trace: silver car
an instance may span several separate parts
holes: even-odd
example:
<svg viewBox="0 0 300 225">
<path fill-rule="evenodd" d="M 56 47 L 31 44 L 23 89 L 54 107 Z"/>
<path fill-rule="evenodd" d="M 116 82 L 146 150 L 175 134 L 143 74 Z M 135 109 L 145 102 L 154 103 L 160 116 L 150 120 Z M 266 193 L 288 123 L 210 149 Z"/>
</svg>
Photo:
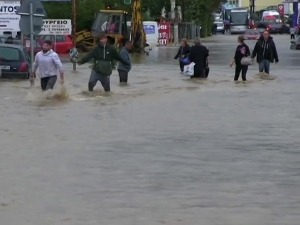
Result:
<svg viewBox="0 0 300 225">
<path fill-rule="evenodd" d="M 225 29 L 224 24 L 223 22 L 214 22 L 215 25 L 217 25 L 217 32 L 223 33 L 224 34 L 225 33 Z"/>
</svg>

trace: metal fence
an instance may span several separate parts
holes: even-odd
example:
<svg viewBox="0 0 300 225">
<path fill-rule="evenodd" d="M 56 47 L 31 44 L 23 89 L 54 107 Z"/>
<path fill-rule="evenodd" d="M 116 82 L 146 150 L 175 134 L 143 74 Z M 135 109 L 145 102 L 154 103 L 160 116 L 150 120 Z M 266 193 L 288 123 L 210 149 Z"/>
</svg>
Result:
<svg viewBox="0 0 300 225">
<path fill-rule="evenodd" d="M 179 40 L 183 38 L 187 38 L 188 40 L 192 40 L 198 38 L 200 38 L 200 32 L 201 28 L 194 23 L 190 22 L 182 22 L 178 24 L 178 36 Z"/>
</svg>

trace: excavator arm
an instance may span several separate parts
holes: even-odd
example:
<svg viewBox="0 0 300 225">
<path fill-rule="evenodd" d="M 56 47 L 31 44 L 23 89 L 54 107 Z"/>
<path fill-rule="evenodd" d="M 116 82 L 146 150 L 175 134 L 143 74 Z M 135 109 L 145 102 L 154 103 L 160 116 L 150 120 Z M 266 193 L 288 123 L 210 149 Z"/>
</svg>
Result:
<svg viewBox="0 0 300 225">
<path fill-rule="evenodd" d="M 145 52 L 144 51 L 145 46 L 146 48 L 146 36 L 143 25 L 142 11 L 141 4 L 142 0 L 134 0 L 133 2 L 132 11 L 131 38 L 133 45 L 133 51 L 139 53 Z"/>
</svg>

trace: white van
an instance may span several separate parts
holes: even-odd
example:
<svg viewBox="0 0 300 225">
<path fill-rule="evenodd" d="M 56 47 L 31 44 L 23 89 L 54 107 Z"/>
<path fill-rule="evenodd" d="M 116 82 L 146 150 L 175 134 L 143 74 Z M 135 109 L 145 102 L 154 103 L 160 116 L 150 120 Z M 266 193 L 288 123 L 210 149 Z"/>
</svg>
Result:
<svg viewBox="0 0 300 225">
<path fill-rule="evenodd" d="M 151 48 L 153 46 L 157 46 L 158 44 L 159 33 L 158 32 L 158 23 L 155 21 L 143 21 L 144 31 L 145 31 L 147 43 L 150 47 Z M 127 22 L 127 26 L 130 27 L 131 27 L 131 22 Z"/>
</svg>

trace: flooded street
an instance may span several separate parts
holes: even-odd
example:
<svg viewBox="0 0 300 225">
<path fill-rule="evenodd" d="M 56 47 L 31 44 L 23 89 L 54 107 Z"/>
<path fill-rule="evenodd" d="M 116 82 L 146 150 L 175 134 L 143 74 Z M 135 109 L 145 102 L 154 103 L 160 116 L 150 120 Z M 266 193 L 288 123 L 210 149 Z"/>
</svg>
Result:
<svg viewBox="0 0 300 225">
<path fill-rule="evenodd" d="M 128 86 L 119 86 L 116 70 L 111 78 L 112 93 L 104 96 L 98 83 L 94 96 L 87 93 L 87 85 L 90 71 L 87 64 L 79 67 L 77 72 L 72 72 L 72 64 L 66 63 L 66 87 L 69 97 L 48 99 L 41 95 L 38 79 L 34 88 L 29 88 L 29 81 L 11 82 L 0 82 L 0 141 L 0 224 L 7 225 L 300 225 L 300 112 L 299 95 L 300 75 L 300 51 L 289 50 L 289 37 L 285 35 L 275 36 L 280 63 L 271 65 L 272 79 L 263 79 L 257 75 L 257 64 L 250 67 L 247 75 L 248 83 L 233 83 L 234 69 L 228 66 L 235 52 L 237 36 L 218 35 L 205 43 L 210 51 L 210 72 L 208 81 L 191 80 L 179 74 L 178 62 L 173 59 L 178 47 L 154 48 L 149 56 L 134 57 L 136 63 L 130 73 Z M 255 42 L 247 41 L 252 51 Z"/>
</svg>

